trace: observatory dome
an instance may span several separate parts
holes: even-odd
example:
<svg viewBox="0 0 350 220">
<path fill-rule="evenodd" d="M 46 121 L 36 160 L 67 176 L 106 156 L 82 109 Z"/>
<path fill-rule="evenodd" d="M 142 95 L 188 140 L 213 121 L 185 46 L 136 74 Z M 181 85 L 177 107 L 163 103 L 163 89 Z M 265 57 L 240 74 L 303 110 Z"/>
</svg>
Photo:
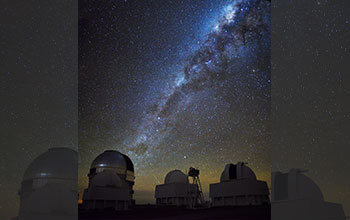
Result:
<svg viewBox="0 0 350 220">
<path fill-rule="evenodd" d="M 135 182 L 134 169 L 133 163 L 129 157 L 115 150 L 106 150 L 95 158 L 91 165 L 90 171 L 88 175 L 89 179 L 89 183 L 88 188 L 84 190 L 82 208 L 87 210 L 91 209 L 96 210 L 108 208 L 116 210 L 126 210 L 130 207 L 135 204 L 135 200 L 133 200 L 133 186 Z"/>
<path fill-rule="evenodd" d="M 297 179 L 297 192 L 300 194 L 298 195 L 304 199 L 307 199 L 323 201 L 324 199 L 322 192 L 316 183 L 313 181 L 308 177 L 302 174 L 299 174 L 299 176 Z"/>
<path fill-rule="evenodd" d="M 118 175 L 110 171 L 106 170 L 104 170 L 104 171 L 100 173 L 93 177 L 91 184 L 91 186 L 96 187 L 111 187 L 120 188 L 122 185 L 122 181 Z"/>
<path fill-rule="evenodd" d="M 71 149 L 61 147 L 63 148 L 52 148 L 35 158 L 25 171 L 18 194 L 20 196 L 19 217 L 18 219 L 53 219 L 52 216 L 56 219 L 62 219 L 62 214 L 64 219 L 76 219 L 77 215 L 77 211 L 75 207 L 77 196 L 77 179 L 78 157 L 77 152 Z"/>
<path fill-rule="evenodd" d="M 179 170 L 172 170 L 174 171 L 170 171 L 166 176 L 164 182 L 164 184 L 177 183 L 184 183 L 188 184 L 189 183 L 188 176 L 181 171 Z"/>
<path fill-rule="evenodd" d="M 322 192 L 316 183 L 308 177 L 302 173 L 303 171 L 296 169 L 291 169 L 288 173 L 274 172 L 273 175 L 273 196 L 274 200 L 282 200 L 303 199 L 320 201 L 324 201 L 324 198 Z"/>
<path fill-rule="evenodd" d="M 96 157 L 91 166 L 91 168 L 107 168 L 105 167 L 112 168 L 120 168 L 134 172 L 134 167 L 132 162 L 130 158 L 127 156 L 123 154 L 118 151 L 111 150 L 107 150 L 101 154 Z"/>
<path fill-rule="evenodd" d="M 77 165 L 78 157 L 77 152 L 71 149 L 61 147 L 63 148 L 52 148 L 37 157 L 33 161 L 26 170 L 24 175 L 23 180 L 27 180 L 44 178 L 48 178 L 52 179 L 53 178 L 71 180 L 77 180 Z M 64 160 L 61 159 L 64 158 Z"/>
<path fill-rule="evenodd" d="M 256 179 L 256 176 L 254 172 L 247 166 L 242 162 L 240 162 L 236 164 L 228 164 L 226 165 L 224 170 L 221 175 L 220 180 L 222 182 L 229 181 L 235 179 Z"/>
</svg>

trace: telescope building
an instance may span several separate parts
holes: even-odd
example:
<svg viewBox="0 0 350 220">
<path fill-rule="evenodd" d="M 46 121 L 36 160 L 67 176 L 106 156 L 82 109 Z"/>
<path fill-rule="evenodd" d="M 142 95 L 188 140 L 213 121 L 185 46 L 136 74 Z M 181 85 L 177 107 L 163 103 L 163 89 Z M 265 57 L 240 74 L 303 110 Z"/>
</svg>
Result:
<svg viewBox="0 0 350 220">
<path fill-rule="evenodd" d="M 315 182 L 314 182 L 308 177 L 303 174 L 301 170 L 297 169 L 292 169 L 287 173 L 276 172 L 272 173 L 272 200 L 271 204 L 272 220 L 277 220 L 281 219 L 288 220 L 309 220 L 311 219 L 326 220 L 330 219 L 335 220 L 345 220 L 345 214 L 342 205 L 325 201 L 322 192 Z"/>
<path fill-rule="evenodd" d="M 210 184 L 210 190 L 209 195 L 212 201 L 212 206 L 237 206 L 258 205 L 269 204 L 269 192 L 268 187 L 266 182 L 257 180 L 254 172 L 247 166 L 242 162 L 235 164 L 227 164 L 224 170 L 221 175 L 220 183 Z"/>
<path fill-rule="evenodd" d="M 183 171 L 178 170 L 174 170 L 169 172 L 166 176 L 163 184 L 156 186 L 155 191 L 156 205 L 180 206 L 184 206 L 192 208 L 193 207 L 199 205 L 200 201 L 200 190 L 198 184 L 190 183 L 187 175 L 182 172 Z"/>
<path fill-rule="evenodd" d="M 78 156 L 77 152 L 71 149 L 62 147 L 51 148 L 33 160 L 26 170 L 24 174 L 20 189 L 18 193 L 20 197 L 20 204 L 18 217 L 14 218 L 14 220 L 56 220 L 63 219 L 72 220 L 77 219 L 78 215 L 77 208 L 78 191 L 77 186 L 77 166 Z"/>
<path fill-rule="evenodd" d="M 82 207 L 85 209 L 90 209 L 94 210 L 103 209 L 126 210 L 136 203 L 133 199 L 134 171 L 134 167 L 130 158 L 120 152 L 112 150 L 107 150 L 101 154 L 93 161 L 88 175 L 89 179 L 89 183 L 88 188 L 84 190 Z"/>
</svg>

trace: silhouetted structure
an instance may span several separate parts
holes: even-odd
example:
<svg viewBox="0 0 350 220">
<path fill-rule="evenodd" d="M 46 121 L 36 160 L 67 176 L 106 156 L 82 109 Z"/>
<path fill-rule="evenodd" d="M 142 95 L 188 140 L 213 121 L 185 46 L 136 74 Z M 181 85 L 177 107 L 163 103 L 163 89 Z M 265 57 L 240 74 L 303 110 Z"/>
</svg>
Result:
<svg viewBox="0 0 350 220">
<path fill-rule="evenodd" d="M 51 148 L 46 152 L 37 157 L 28 167 L 25 172 L 21 186 L 21 188 L 18 193 L 20 197 L 20 201 L 19 216 L 13 219 L 20 220 L 63 220 L 61 219 L 74 220 L 78 218 L 77 211 L 77 197 L 78 193 L 77 186 L 77 169 L 78 161 L 77 152 L 71 149 L 65 148 Z"/>
<path fill-rule="evenodd" d="M 118 219 L 188 219 L 221 219 L 270 220 L 270 205 L 269 203 L 259 206 L 255 206 L 215 207 L 205 206 L 200 187 L 199 174 L 199 170 L 191 167 L 187 175 L 179 170 L 172 170 L 165 176 L 164 183 L 156 186 L 155 191 L 156 205 L 146 204 L 148 205 L 136 205 L 132 206 L 130 211 L 121 211 L 117 212 L 111 209 L 100 211 L 91 211 L 84 209 L 79 209 L 79 219 L 84 220 Z M 243 171 L 242 175 L 251 177 L 251 175 L 255 176 L 250 170 L 241 167 Z M 228 178 L 225 172 L 222 176 L 223 179 Z M 189 181 L 190 176 L 193 180 L 194 184 Z M 111 178 L 110 182 L 114 182 L 113 178 Z M 105 169 L 102 173 L 107 171 Z M 111 188 L 115 188 L 113 185 Z"/>
<path fill-rule="evenodd" d="M 180 206 L 193 207 L 199 205 L 200 201 L 199 199 L 200 195 L 198 185 L 189 183 L 188 176 L 179 170 L 174 170 L 169 172 L 166 176 L 163 184 L 156 186 L 155 192 L 156 204 L 159 205 L 165 205 Z"/>
<path fill-rule="evenodd" d="M 199 176 L 200 170 L 195 168 L 191 167 L 190 167 L 188 172 L 188 176 L 192 178 L 192 183 L 193 185 L 197 185 L 197 189 L 199 190 L 192 192 L 193 191 L 188 191 L 194 195 L 190 195 L 190 198 L 194 198 L 195 199 L 191 201 L 190 207 L 192 208 L 199 205 L 204 206 L 205 203 L 204 198 L 200 181 Z"/>
<path fill-rule="evenodd" d="M 312 219 L 323 220 L 345 220 L 345 215 L 341 204 L 326 202 L 324 200 L 323 195 L 319 187 L 308 177 L 302 174 L 303 171 L 296 169 L 292 169 L 287 173 L 276 172 L 272 173 L 272 201 L 271 205 L 272 209 L 272 220 L 279 220 L 281 219 L 286 220 L 308 220 Z"/>
<path fill-rule="evenodd" d="M 111 208 L 115 210 L 125 210 L 130 208 L 130 206 L 135 204 L 133 198 L 134 172 L 133 164 L 129 157 L 117 151 L 108 150 L 96 157 L 92 164 L 88 175 L 89 179 L 89 183 L 88 188 L 84 190 L 82 209 L 93 209 L 91 210 Z"/>
<path fill-rule="evenodd" d="M 254 172 L 242 162 L 240 162 L 236 164 L 227 164 L 224 170 L 221 175 L 220 183 L 210 184 L 210 190 L 209 194 L 211 198 L 212 202 L 212 206 L 237 206 L 256 205 L 269 204 L 269 191 L 266 182 L 257 180 Z"/>
</svg>

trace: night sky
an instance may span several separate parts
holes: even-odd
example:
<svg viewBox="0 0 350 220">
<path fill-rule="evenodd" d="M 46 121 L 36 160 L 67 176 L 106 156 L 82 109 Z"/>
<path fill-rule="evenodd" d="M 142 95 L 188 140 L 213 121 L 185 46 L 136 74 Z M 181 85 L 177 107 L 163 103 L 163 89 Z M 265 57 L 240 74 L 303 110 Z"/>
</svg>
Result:
<svg viewBox="0 0 350 220">
<path fill-rule="evenodd" d="M 5 0 L 0 8 L 0 98 L 1 102 L 0 115 L 0 219 L 8 220 L 18 215 L 19 201 L 18 193 L 25 170 L 32 161 L 41 154 L 54 147 L 67 147 L 78 151 L 78 113 L 77 109 L 78 103 L 78 58 L 77 54 L 78 34 L 77 26 L 78 20 L 78 3 L 70 0 L 37 1 Z"/>
<path fill-rule="evenodd" d="M 255 171 L 259 179 L 269 181 L 270 163 L 269 156 L 271 129 L 270 113 L 271 109 L 270 86 L 270 2 L 265 0 L 237 1 L 228 0 L 178 1 L 79 1 L 79 186 L 80 194 L 87 185 L 87 176 L 91 163 L 96 156 L 107 149 L 117 150 L 129 156 L 135 165 L 135 198 L 137 203 L 154 202 L 153 193 L 156 184 L 162 184 L 167 171 L 175 169 L 187 170 L 191 165 L 199 168 L 201 172 L 200 176 L 205 194 L 209 191 L 209 183 L 218 182 L 225 163 L 243 161 Z"/>
<path fill-rule="evenodd" d="M 0 12 L 0 97 L 1 101 L 0 116 L 0 219 L 10 219 L 17 215 L 19 204 L 18 190 L 25 170 L 32 160 L 51 147 L 67 147 L 77 150 L 79 136 L 79 194 L 87 185 L 87 175 L 90 164 L 97 155 L 108 149 L 118 150 L 128 155 L 135 164 L 136 186 L 135 197 L 139 203 L 153 202 L 154 185 L 162 183 L 167 172 L 176 168 L 184 171 L 193 165 L 201 170 L 200 176 L 206 197 L 209 183 L 217 182 L 226 163 L 244 161 L 257 173 L 258 178 L 270 182 L 270 170 L 286 171 L 292 167 L 310 170 L 306 174 L 320 186 L 326 200 L 343 204 L 346 212 L 350 216 L 350 174 L 350 135 L 350 89 L 348 53 L 350 44 L 349 20 L 350 8 L 348 0 L 333 1 L 323 0 L 298 1 L 282 0 L 271 2 L 271 75 L 270 70 L 270 10 L 268 1 L 189 1 L 135 1 L 80 1 L 78 18 L 77 1 L 67 0 L 36 1 L 4 0 Z"/>
<path fill-rule="evenodd" d="M 349 173 L 350 165 L 349 157 L 350 153 L 350 91 L 349 62 L 350 30 L 349 26 L 350 2 L 346 0 L 336 1 L 319 0 L 311 1 L 273 1 L 271 9 L 272 13 L 271 19 L 272 65 L 272 116 L 271 163 L 273 171 L 279 170 L 284 172 L 292 168 L 299 168 L 309 171 L 305 174 L 315 181 L 323 192 L 325 200 L 343 204 L 346 214 L 350 217 L 350 177 Z"/>
</svg>

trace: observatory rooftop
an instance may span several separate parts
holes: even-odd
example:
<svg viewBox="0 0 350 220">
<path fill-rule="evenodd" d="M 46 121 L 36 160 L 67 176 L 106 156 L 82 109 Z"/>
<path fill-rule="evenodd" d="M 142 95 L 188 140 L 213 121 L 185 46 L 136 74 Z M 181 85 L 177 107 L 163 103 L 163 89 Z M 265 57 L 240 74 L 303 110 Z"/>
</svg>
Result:
<svg viewBox="0 0 350 220">
<path fill-rule="evenodd" d="M 177 183 L 184 183 L 188 184 L 189 182 L 187 175 L 182 172 L 183 171 L 177 170 L 172 170 L 174 171 L 170 171 L 166 176 L 164 182 L 164 184 Z"/>
<path fill-rule="evenodd" d="M 118 151 L 111 150 L 107 150 L 102 153 L 103 154 L 98 155 L 94 161 L 92 163 L 91 168 L 99 168 L 103 167 L 116 168 L 121 168 L 126 169 L 124 170 L 134 171 L 134 167 L 132 162 L 130 158 L 127 156 L 123 154 Z"/>
<path fill-rule="evenodd" d="M 77 152 L 71 149 L 62 147 L 60 148 L 50 148 L 49 150 L 35 158 L 31 164 L 27 168 L 24 175 L 23 180 L 27 180 L 39 178 L 53 178 L 64 179 L 77 180 L 77 169 L 73 169 L 78 167 L 78 163 L 77 165 L 78 157 Z M 62 158 L 66 159 L 63 162 Z"/>
<path fill-rule="evenodd" d="M 242 162 L 240 162 L 236 164 L 228 164 L 226 165 L 224 170 L 221 175 L 220 180 L 222 182 L 228 181 L 236 179 L 256 179 L 256 176 L 254 172 L 247 166 Z"/>
</svg>

